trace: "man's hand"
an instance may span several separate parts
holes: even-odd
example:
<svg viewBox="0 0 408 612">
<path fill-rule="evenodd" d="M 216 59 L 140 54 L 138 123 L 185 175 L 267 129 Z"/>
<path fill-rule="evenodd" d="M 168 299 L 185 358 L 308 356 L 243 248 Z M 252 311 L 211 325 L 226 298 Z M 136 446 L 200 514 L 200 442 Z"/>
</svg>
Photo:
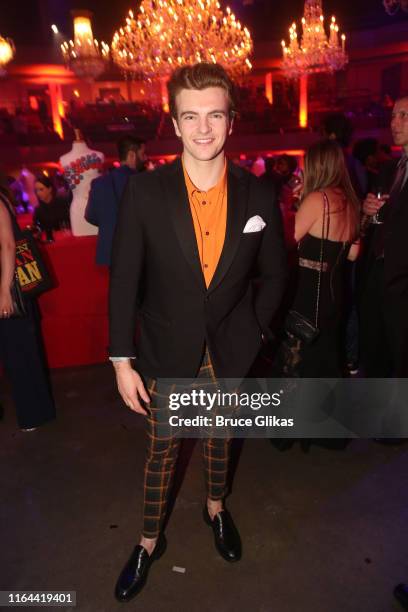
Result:
<svg viewBox="0 0 408 612">
<path fill-rule="evenodd" d="M 116 374 L 118 389 L 121 396 L 126 405 L 132 410 L 143 415 L 147 415 L 146 411 L 142 406 L 140 402 L 140 398 L 147 403 L 150 403 L 150 399 L 147 393 L 140 375 L 132 368 L 129 361 L 114 362 L 114 367 Z"/>
<path fill-rule="evenodd" d="M 389 196 L 387 195 L 383 195 L 379 198 L 374 194 L 368 193 L 363 203 L 363 213 L 368 216 L 372 216 L 376 214 L 380 208 L 384 205 Z"/>
</svg>

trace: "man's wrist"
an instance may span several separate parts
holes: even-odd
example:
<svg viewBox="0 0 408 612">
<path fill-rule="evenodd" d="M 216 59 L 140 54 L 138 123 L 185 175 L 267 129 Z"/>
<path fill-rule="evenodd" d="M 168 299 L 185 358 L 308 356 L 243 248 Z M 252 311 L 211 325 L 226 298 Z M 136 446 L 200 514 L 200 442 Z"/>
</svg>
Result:
<svg viewBox="0 0 408 612">
<path fill-rule="evenodd" d="M 135 359 L 135 357 L 109 357 L 109 359 L 112 363 L 113 366 L 116 371 L 127 369 L 132 369 L 131 360 Z"/>
</svg>

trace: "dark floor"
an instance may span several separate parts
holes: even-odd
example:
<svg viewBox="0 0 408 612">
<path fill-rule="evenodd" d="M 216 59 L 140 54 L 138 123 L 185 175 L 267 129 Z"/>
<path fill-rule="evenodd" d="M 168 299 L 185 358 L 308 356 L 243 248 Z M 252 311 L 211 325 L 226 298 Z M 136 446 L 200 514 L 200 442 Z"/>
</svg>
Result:
<svg viewBox="0 0 408 612">
<path fill-rule="evenodd" d="M 7 390 L 4 403 L 5 415 L 1 428 L 0 463 L 2 503 L 0 507 L 0 590 L 76 590 L 78 612 L 113 612 L 120 609 L 154 612 L 224 612 L 245 610 L 260 612 L 387 612 L 400 610 L 391 593 L 395 582 L 408 579 L 408 445 L 388 448 L 369 441 L 355 441 L 343 452 L 313 447 L 308 455 L 297 447 L 281 454 L 265 440 L 245 441 L 228 504 L 243 538 L 243 560 L 237 564 L 229 565 L 216 554 L 209 528 L 202 522 L 203 481 L 198 443 L 195 449 L 166 532 L 168 540 L 168 552 L 153 566 L 146 589 L 129 604 L 116 604 L 112 594 L 116 577 L 136 541 L 140 527 L 144 437 L 140 418 L 121 404 L 116 393 L 110 365 L 54 371 L 53 379 L 58 408 L 58 421 L 32 433 L 19 432 Z M 173 566 L 185 568 L 185 574 L 173 571 Z"/>
</svg>

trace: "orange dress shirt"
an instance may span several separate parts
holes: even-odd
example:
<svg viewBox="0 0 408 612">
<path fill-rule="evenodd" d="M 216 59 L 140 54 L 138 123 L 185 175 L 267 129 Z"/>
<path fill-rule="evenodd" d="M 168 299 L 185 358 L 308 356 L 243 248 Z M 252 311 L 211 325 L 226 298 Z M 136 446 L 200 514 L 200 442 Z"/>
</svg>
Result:
<svg viewBox="0 0 408 612">
<path fill-rule="evenodd" d="M 207 191 L 201 191 L 193 184 L 186 170 L 183 161 L 183 169 L 194 226 L 200 260 L 203 273 L 207 287 L 208 287 L 214 274 L 220 258 L 224 243 L 226 230 L 227 214 L 227 189 L 226 164 L 225 164 L 223 173 L 220 179 L 216 185 Z"/>
</svg>

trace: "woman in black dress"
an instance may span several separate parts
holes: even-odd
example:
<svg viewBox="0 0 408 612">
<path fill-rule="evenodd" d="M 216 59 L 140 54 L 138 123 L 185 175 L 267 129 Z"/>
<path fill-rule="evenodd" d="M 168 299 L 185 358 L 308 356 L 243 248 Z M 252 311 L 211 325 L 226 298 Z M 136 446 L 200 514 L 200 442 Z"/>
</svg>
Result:
<svg viewBox="0 0 408 612">
<path fill-rule="evenodd" d="M 346 260 L 354 261 L 358 257 L 359 245 L 360 203 L 353 189 L 346 166 L 343 152 L 336 142 L 329 140 L 318 143 L 309 148 L 305 157 L 304 184 L 301 202 L 295 217 L 295 240 L 298 245 L 298 261 L 293 271 L 288 307 L 295 311 L 319 330 L 317 337 L 308 344 L 285 327 L 272 372 L 275 377 L 326 378 L 337 378 L 342 376 L 341 355 L 341 324 L 344 287 L 343 282 Z M 313 442 L 331 449 L 343 449 L 348 441 L 341 439 L 314 439 Z M 271 443 L 280 450 L 286 450 L 292 446 L 294 439 L 272 439 Z M 308 450 L 312 440 L 302 440 L 302 450 Z"/>
<path fill-rule="evenodd" d="M 35 300 L 25 298 L 26 316 L 13 319 L 13 306 L 10 289 L 11 283 L 14 277 L 15 261 L 15 242 L 21 235 L 14 213 L 11 194 L 5 178 L 0 172 L 0 361 L 10 381 L 12 394 L 16 409 L 18 425 L 23 431 L 30 431 L 55 418 L 55 407 L 50 385 L 48 369 L 46 363 L 41 333 L 39 310 Z"/>
<path fill-rule="evenodd" d="M 300 343 L 294 335 L 286 333 L 277 357 L 281 375 L 313 378 L 342 376 L 341 359 L 340 325 L 342 314 L 344 266 L 347 259 L 354 261 L 358 254 L 359 246 L 357 238 L 359 233 L 360 203 L 352 187 L 341 148 L 333 141 L 328 140 L 317 143 L 308 149 L 305 159 L 304 185 L 301 203 L 295 218 L 295 239 L 298 244 L 298 264 L 293 272 L 292 295 L 288 305 L 315 325 L 317 308 L 317 325 L 319 333 L 316 339 L 309 344 Z M 318 301 L 319 272 L 321 268 Z"/>
</svg>

